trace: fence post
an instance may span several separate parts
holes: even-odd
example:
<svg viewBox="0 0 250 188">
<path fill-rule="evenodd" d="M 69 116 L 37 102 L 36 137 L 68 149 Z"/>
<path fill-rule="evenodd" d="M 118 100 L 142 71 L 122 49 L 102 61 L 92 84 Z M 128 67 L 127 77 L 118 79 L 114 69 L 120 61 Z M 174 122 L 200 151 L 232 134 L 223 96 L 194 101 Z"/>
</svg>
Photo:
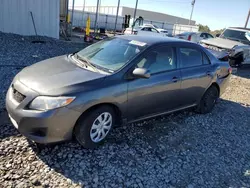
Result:
<svg viewBox="0 0 250 188">
<path fill-rule="evenodd" d="M 108 15 L 106 15 L 105 28 L 106 31 L 107 29 L 107 25 L 108 19 Z"/>
<path fill-rule="evenodd" d="M 152 21 L 149 22 L 152 24 Z"/>
<path fill-rule="evenodd" d="M 164 29 L 164 21 L 162 24 L 162 29 Z"/>
</svg>

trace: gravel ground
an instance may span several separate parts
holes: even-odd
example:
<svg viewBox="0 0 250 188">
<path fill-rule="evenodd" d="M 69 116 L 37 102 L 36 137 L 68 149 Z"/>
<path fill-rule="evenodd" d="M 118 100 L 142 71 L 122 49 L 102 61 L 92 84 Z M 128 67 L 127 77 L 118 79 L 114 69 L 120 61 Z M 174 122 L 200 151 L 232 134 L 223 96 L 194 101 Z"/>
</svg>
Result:
<svg viewBox="0 0 250 188">
<path fill-rule="evenodd" d="M 94 150 L 86 150 L 74 141 L 52 146 L 47 146 L 41 149 L 18 133 L 10 123 L 4 110 L 0 114 L 0 184 L 4 187 L 100 187 L 186 187 L 190 188 L 201 187 L 250 187 L 250 132 L 249 128 L 250 122 L 250 68 L 243 68 L 236 75 L 232 76 L 229 87 L 216 106 L 212 113 L 205 115 L 198 115 L 188 110 L 143 122 L 128 125 L 114 129 L 104 145 Z M 1 48 L 0 63 L 17 62 L 21 64 L 30 64 L 42 59 L 72 51 L 77 47 L 72 44 L 49 39 L 45 47 L 37 44 L 29 44 L 29 37 L 22 41 L 20 36 L 0 34 L 0 47 L 4 44 L 5 48 Z M 3 71 L 2 77 L 3 91 L 8 87 L 10 81 L 18 70 L 14 68 L 8 68 Z M 18 51 L 18 55 L 10 56 L 11 51 Z M 2 50 L 7 52 L 6 57 L 2 54 Z M 33 59 L 34 54 L 39 56 Z M 20 47 L 23 42 L 27 44 Z M 69 48 L 65 49 L 68 44 Z"/>
<path fill-rule="evenodd" d="M 0 110 L 3 109 L 6 92 L 14 76 L 23 68 L 39 61 L 56 56 L 62 55 L 67 53 L 71 53 L 79 50 L 86 46 L 85 44 L 65 42 L 50 38 L 46 37 L 25 37 L 18 35 L 12 34 L 8 34 L 0 32 L 0 78 L 1 82 L 0 91 Z M 31 43 L 35 40 L 45 41 L 46 43 L 43 44 L 39 43 Z"/>
</svg>

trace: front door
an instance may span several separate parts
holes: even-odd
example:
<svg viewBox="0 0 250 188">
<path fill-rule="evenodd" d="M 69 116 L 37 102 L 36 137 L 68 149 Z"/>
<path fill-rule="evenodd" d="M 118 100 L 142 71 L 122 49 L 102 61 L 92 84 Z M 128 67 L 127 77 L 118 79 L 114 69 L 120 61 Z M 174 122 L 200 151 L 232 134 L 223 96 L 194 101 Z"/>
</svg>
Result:
<svg viewBox="0 0 250 188">
<path fill-rule="evenodd" d="M 138 78 L 133 80 L 128 80 L 128 120 L 133 120 L 144 116 L 151 115 L 170 110 L 177 108 L 179 105 L 178 101 L 179 97 L 180 89 L 180 70 L 177 70 L 177 61 L 176 57 L 175 48 L 167 46 L 159 46 L 155 48 L 144 53 L 135 64 L 135 67 L 147 68 L 146 69 L 150 70 L 151 76 L 147 79 Z"/>
</svg>

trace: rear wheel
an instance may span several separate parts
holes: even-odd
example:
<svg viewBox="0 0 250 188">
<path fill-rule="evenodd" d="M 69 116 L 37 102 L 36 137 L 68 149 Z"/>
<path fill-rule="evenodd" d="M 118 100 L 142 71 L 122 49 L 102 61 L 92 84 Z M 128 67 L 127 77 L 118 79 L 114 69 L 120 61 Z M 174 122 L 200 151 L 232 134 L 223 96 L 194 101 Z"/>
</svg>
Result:
<svg viewBox="0 0 250 188">
<path fill-rule="evenodd" d="M 205 93 L 202 98 L 198 106 L 197 107 L 196 111 L 199 113 L 204 114 L 211 112 L 214 107 L 216 102 L 219 97 L 219 92 L 216 86 L 212 85 Z"/>
<path fill-rule="evenodd" d="M 114 111 L 111 107 L 107 106 L 102 106 L 90 112 L 89 113 L 79 119 L 74 130 L 74 133 L 77 140 L 83 147 L 88 148 L 94 148 L 101 144 L 107 136 L 111 129 L 115 121 L 115 115 Z"/>
</svg>

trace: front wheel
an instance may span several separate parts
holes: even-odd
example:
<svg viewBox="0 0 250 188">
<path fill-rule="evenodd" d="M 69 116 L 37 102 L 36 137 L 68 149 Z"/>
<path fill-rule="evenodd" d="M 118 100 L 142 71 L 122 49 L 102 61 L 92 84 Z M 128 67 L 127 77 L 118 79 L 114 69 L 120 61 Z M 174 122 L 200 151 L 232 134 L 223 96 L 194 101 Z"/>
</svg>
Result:
<svg viewBox="0 0 250 188">
<path fill-rule="evenodd" d="M 89 113 L 79 119 L 76 125 L 74 132 L 75 136 L 77 140 L 83 147 L 88 148 L 93 148 L 97 147 L 100 143 L 102 143 L 107 136 L 111 129 L 115 121 L 115 115 L 114 111 L 111 107 L 107 106 L 102 106 L 90 112 Z"/>
<path fill-rule="evenodd" d="M 204 114 L 211 112 L 214 107 L 216 102 L 219 97 L 219 92 L 217 88 L 213 84 L 205 93 L 202 98 L 198 106 L 197 107 L 196 111 L 199 113 Z"/>
</svg>

